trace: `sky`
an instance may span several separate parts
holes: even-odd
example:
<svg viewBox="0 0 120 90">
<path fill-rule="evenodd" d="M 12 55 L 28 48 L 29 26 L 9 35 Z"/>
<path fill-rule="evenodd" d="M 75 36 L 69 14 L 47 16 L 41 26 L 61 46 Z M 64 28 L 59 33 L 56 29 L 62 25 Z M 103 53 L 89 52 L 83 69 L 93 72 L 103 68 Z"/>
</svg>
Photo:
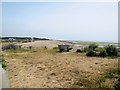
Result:
<svg viewBox="0 0 120 90">
<path fill-rule="evenodd" d="M 90 41 L 105 41 L 109 42 L 114 41 L 118 41 L 118 4 L 115 2 L 3 2 L 2 5 L 2 36 L 22 36 L 41 37 L 54 39 L 65 40 L 71 40 Z"/>
</svg>

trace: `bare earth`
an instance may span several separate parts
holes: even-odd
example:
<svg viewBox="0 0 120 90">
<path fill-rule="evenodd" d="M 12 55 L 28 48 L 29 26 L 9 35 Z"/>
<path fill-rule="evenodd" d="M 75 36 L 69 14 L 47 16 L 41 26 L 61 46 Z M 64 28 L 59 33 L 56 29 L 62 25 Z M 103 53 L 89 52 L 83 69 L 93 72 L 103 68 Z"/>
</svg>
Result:
<svg viewBox="0 0 120 90">
<path fill-rule="evenodd" d="M 33 50 L 24 52 L 20 52 L 12 53 L 4 52 L 4 54 L 7 66 L 8 75 L 10 82 L 10 87 L 13 88 L 53 88 L 78 87 L 82 88 L 87 87 L 91 87 L 91 84 L 93 88 L 95 87 L 99 87 L 97 83 L 96 85 L 95 82 L 96 78 L 108 70 L 116 69 L 118 64 L 118 60 L 116 59 L 101 58 L 95 57 L 87 57 L 83 54 L 79 54 L 71 52 L 72 53 L 67 53 L 51 52 L 51 50 L 37 49 Z M 111 87 L 114 85 L 110 82 L 114 82 L 116 80 L 106 80 L 108 81 L 104 82 L 104 86 Z M 79 79 L 80 86 L 79 84 L 79 86 L 75 84 Z"/>
<path fill-rule="evenodd" d="M 51 48 L 56 47 L 60 44 L 71 44 L 68 42 L 61 41 L 55 40 L 40 40 L 42 41 L 38 41 L 25 43 L 19 44 L 23 46 L 21 47 L 27 47 L 32 46 L 34 48 L 42 48 L 46 46 L 47 48 Z"/>
</svg>

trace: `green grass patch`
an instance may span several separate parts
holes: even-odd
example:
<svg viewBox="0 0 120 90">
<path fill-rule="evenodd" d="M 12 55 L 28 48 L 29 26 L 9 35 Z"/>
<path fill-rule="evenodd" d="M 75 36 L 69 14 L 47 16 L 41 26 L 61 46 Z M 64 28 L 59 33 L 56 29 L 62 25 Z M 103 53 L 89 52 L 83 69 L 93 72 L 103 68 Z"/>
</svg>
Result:
<svg viewBox="0 0 120 90">
<path fill-rule="evenodd" d="M 6 67 L 6 64 L 3 63 L 2 66 L 2 68 L 6 69 L 7 65 Z"/>
<path fill-rule="evenodd" d="M 3 57 L 4 56 L 0 56 L 0 63 L 2 66 L 2 68 L 6 69 L 7 65 L 6 67 L 5 61 Z"/>
<path fill-rule="evenodd" d="M 97 83 L 100 87 L 102 84 L 103 83 L 107 80 L 106 79 L 119 78 L 120 70 L 119 68 L 119 70 L 115 69 L 117 70 L 110 70 L 102 74 L 101 76 L 97 77 L 95 81 L 96 81 L 96 85 Z"/>
<path fill-rule="evenodd" d="M 11 49 L 5 50 L 5 52 L 10 53 L 21 53 L 28 52 L 32 53 L 43 52 L 53 53 L 57 52 L 58 49 L 57 48 L 49 49 L 42 48 L 38 48 L 26 49 L 20 48 L 18 49 Z"/>
<path fill-rule="evenodd" d="M 120 76 L 118 80 L 114 85 L 115 90 L 120 90 Z"/>
<path fill-rule="evenodd" d="M 44 54 L 42 55 L 47 54 L 55 54 L 58 52 L 54 49 L 50 49 L 40 48 L 33 48 L 31 49 L 14 49 L 16 50 L 12 49 L 6 50 L 4 52 L 4 56 L 11 59 L 32 59 L 30 58 L 34 59 L 35 58 L 41 54 Z M 34 57 L 35 55 L 36 57 Z"/>
<path fill-rule="evenodd" d="M 31 51 L 28 49 L 24 49 L 20 48 L 22 49 L 11 49 L 5 50 L 5 52 L 10 53 L 21 53 Z"/>
</svg>

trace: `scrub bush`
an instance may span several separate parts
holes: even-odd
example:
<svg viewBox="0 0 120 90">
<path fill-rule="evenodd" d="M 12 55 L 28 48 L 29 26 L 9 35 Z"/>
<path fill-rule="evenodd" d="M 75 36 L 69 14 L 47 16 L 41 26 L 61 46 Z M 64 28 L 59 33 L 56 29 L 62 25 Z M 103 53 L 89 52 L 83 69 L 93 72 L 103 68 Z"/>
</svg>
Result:
<svg viewBox="0 0 120 90">
<path fill-rule="evenodd" d="M 100 57 L 106 57 L 108 55 L 105 49 L 102 49 L 99 54 Z"/>
<path fill-rule="evenodd" d="M 108 56 L 117 56 L 118 55 L 118 51 L 116 47 L 112 45 L 105 47 L 106 53 L 107 51 Z"/>
<path fill-rule="evenodd" d="M 89 49 L 86 54 L 86 55 L 91 57 L 96 56 L 96 52 L 94 50 L 90 49 Z"/>
</svg>

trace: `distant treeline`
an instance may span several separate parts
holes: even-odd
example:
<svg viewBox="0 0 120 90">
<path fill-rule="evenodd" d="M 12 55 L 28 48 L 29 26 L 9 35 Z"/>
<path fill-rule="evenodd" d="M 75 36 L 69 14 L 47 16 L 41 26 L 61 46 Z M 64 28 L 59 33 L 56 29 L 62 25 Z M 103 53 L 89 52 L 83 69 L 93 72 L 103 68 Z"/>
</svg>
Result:
<svg viewBox="0 0 120 90">
<path fill-rule="evenodd" d="M 37 40 L 49 40 L 51 39 L 44 38 L 40 38 L 32 37 L 34 38 L 28 37 L 0 37 L 0 39 L 4 39 L 2 40 L 6 39 L 15 38 L 13 39 L 20 40 L 30 39 Z"/>
<path fill-rule="evenodd" d="M 31 37 L 1 37 L 0 39 L 7 39 L 11 38 L 18 39 L 31 39 Z"/>
<path fill-rule="evenodd" d="M 39 38 L 33 37 L 33 40 L 49 40 L 51 39 L 43 38 Z"/>
</svg>

